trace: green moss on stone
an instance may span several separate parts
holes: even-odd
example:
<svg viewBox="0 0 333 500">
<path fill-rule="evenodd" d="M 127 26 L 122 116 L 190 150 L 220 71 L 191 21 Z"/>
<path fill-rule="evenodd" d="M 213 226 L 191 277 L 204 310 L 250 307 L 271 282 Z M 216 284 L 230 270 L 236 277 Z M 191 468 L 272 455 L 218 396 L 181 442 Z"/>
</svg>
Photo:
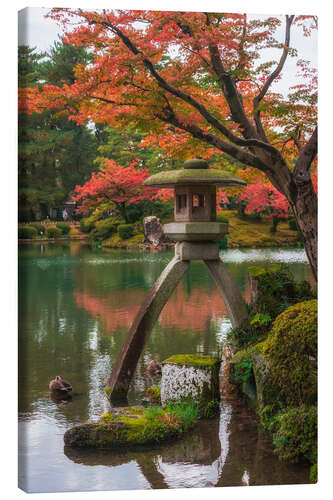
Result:
<svg viewBox="0 0 333 500">
<path fill-rule="evenodd" d="M 182 169 L 180 170 L 173 170 L 161 172 L 151 176 L 143 182 L 144 185 L 149 186 L 154 186 L 171 187 L 175 185 L 208 184 L 223 186 L 241 186 L 246 185 L 246 182 L 239 178 L 231 175 L 222 170 L 212 169 Z"/>
<path fill-rule="evenodd" d="M 219 365 L 221 361 L 219 358 L 212 356 L 208 356 L 196 354 L 178 354 L 172 356 L 163 362 L 165 364 L 171 364 L 188 365 L 203 368 L 209 368 L 215 365 Z"/>
<path fill-rule="evenodd" d="M 142 444 L 148 444 L 157 443 L 167 439 L 172 439 L 178 437 L 190 428 L 196 423 L 198 416 L 198 409 L 194 410 L 193 403 L 188 405 L 170 405 L 165 409 L 155 407 L 146 409 L 129 407 L 121 410 L 109 411 L 103 414 L 98 424 L 84 424 L 76 426 L 66 432 L 64 436 L 64 441 L 67 446 L 83 448 L 114 449 Z"/>
<path fill-rule="evenodd" d="M 317 300 L 309 300 L 297 304 L 288 308 L 276 318 L 268 338 L 263 344 L 263 356 L 271 363 L 271 379 L 279 393 L 279 399 L 289 405 L 296 405 L 304 403 L 312 404 L 316 402 L 317 388 Z"/>
</svg>

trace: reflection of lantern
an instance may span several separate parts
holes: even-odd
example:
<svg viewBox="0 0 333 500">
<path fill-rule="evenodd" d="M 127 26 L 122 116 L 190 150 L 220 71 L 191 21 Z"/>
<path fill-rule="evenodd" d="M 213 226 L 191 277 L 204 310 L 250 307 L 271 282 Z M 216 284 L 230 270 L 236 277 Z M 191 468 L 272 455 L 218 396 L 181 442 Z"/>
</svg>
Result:
<svg viewBox="0 0 333 500">
<path fill-rule="evenodd" d="M 185 162 L 183 169 L 174 171 L 165 171 L 154 175 L 145 180 L 143 185 L 162 188 L 173 187 L 175 191 L 174 216 L 175 222 L 164 225 L 164 234 L 177 241 L 215 241 L 220 239 L 227 231 L 227 224 L 216 222 L 216 186 L 234 186 L 245 185 L 245 182 L 238 178 L 228 175 L 224 171 L 215 169 L 209 169 L 207 161 L 199 159 L 193 159 Z"/>
<path fill-rule="evenodd" d="M 138 312 L 128 333 L 108 382 L 108 393 L 113 401 L 126 398 L 129 386 L 146 340 L 152 329 L 160 313 L 183 275 L 188 268 L 191 260 L 202 259 L 211 273 L 225 302 L 233 326 L 239 326 L 247 320 L 247 308 L 240 292 L 220 258 L 217 241 L 228 232 L 228 224 L 216 221 L 216 186 L 234 186 L 245 185 L 245 182 L 220 170 L 208 168 L 208 164 L 205 160 L 195 159 L 185 162 L 184 169 L 173 171 L 166 171 L 153 175 L 144 181 L 143 185 L 164 188 L 174 187 L 175 191 L 174 222 L 164 225 L 164 231 L 167 236 L 177 242 L 175 248 L 175 256 L 164 270 L 160 276 Z"/>
</svg>

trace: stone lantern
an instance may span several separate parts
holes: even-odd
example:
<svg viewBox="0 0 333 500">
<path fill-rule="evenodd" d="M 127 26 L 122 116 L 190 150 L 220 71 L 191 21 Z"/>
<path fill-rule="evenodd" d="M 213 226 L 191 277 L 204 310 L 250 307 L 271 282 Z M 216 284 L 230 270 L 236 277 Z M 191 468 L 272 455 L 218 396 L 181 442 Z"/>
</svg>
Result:
<svg viewBox="0 0 333 500">
<path fill-rule="evenodd" d="M 174 258 L 171 260 L 158 279 L 138 312 L 128 333 L 107 385 L 107 391 L 113 401 L 126 398 L 130 382 L 147 339 L 159 315 L 181 278 L 188 268 L 191 260 L 203 260 L 207 266 L 214 279 L 226 305 L 233 326 L 239 326 L 247 320 L 247 308 L 240 291 L 219 257 L 218 240 L 228 233 L 228 224 L 216 221 L 216 186 L 239 186 L 247 184 L 242 180 L 228 174 L 224 171 L 210 168 L 207 161 L 200 159 L 185 161 L 183 169 L 172 171 L 166 171 L 153 175 L 144 181 L 144 186 L 163 188 L 174 188 L 175 197 L 174 210 L 174 222 L 164 225 L 163 229 L 166 236 L 176 241 Z"/>
<path fill-rule="evenodd" d="M 216 186 L 225 187 L 246 185 L 244 181 L 221 170 L 210 169 L 208 162 L 202 159 L 193 159 L 185 162 L 183 169 L 158 173 L 145 180 L 144 185 L 152 187 L 165 188 L 174 188 L 174 222 L 164 225 L 163 229 L 166 236 L 176 241 L 176 254 L 180 255 L 184 260 L 205 259 L 211 259 L 213 254 L 218 259 L 218 244 L 207 244 L 219 240 L 228 233 L 228 224 L 216 221 Z"/>
</svg>

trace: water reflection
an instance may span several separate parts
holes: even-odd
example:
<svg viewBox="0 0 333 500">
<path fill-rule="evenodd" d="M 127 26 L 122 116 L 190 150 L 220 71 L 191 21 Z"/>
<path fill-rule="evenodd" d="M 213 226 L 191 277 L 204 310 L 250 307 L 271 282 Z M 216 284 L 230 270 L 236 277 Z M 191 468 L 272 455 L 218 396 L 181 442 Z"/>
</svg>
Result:
<svg viewBox="0 0 333 500">
<path fill-rule="evenodd" d="M 101 466 L 116 467 L 128 463 L 136 463 L 150 488 L 191 488 L 221 486 L 231 486 L 261 484 L 287 484 L 308 482 L 308 470 L 299 465 L 282 464 L 273 454 L 270 440 L 263 433 L 254 422 L 254 418 L 245 407 L 234 401 L 221 403 L 221 413 L 219 419 L 200 422 L 195 431 L 187 434 L 182 440 L 162 446 L 149 449 L 143 448 L 135 451 L 117 450 L 117 452 L 74 450 L 65 446 L 64 453 L 74 463 L 92 467 Z"/>
<path fill-rule="evenodd" d="M 106 252 L 78 242 L 69 243 L 25 245 L 20 247 L 19 275 L 19 388 L 20 486 L 31 492 L 71 491 L 217 486 L 241 484 L 270 484 L 307 482 L 307 468 L 286 467 L 272 456 L 269 440 L 258 429 L 252 417 L 234 402 L 224 401 L 219 420 L 200 423 L 195 434 L 188 434 L 184 440 L 144 451 L 109 453 L 97 452 L 83 453 L 63 448 L 63 434 L 72 424 L 97 419 L 108 407 L 104 386 L 131 322 L 143 298 L 171 257 L 171 253 L 153 254 Z M 130 404 L 140 404 L 144 390 L 157 382 L 149 378 L 147 368 L 151 359 L 163 360 L 175 353 L 215 353 L 231 325 L 223 302 L 204 264 L 200 262 L 194 262 L 175 291 L 154 328 L 139 362 L 129 395 Z M 310 278 L 303 251 L 232 251 L 223 252 L 223 257 L 232 275 L 247 297 L 246 275 L 248 266 L 258 263 L 266 265 L 272 260 L 286 258 L 296 279 Z M 48 391 L 49 381 L 59 374 L 72 382 L 72 400 L 53 401 Z"/>
</svg>

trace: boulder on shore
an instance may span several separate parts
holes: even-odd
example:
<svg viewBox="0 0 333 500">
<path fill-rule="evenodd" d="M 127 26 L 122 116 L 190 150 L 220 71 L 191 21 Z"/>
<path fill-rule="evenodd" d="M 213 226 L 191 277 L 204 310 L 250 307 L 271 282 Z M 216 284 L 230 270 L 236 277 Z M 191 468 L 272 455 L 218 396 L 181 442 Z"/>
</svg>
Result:
<svg viewBox="0 0 333 500">
<path fill-rule="evenodd" d="M 165 236 L 163 231 L 163 227 L 160 221 L 160 219 L 155 216 L 148 216 L 143 219 L 144 242 L 152 244 L 154 247 L 158 247 L 160 245 L 165 242 Z"/>
</svg>

